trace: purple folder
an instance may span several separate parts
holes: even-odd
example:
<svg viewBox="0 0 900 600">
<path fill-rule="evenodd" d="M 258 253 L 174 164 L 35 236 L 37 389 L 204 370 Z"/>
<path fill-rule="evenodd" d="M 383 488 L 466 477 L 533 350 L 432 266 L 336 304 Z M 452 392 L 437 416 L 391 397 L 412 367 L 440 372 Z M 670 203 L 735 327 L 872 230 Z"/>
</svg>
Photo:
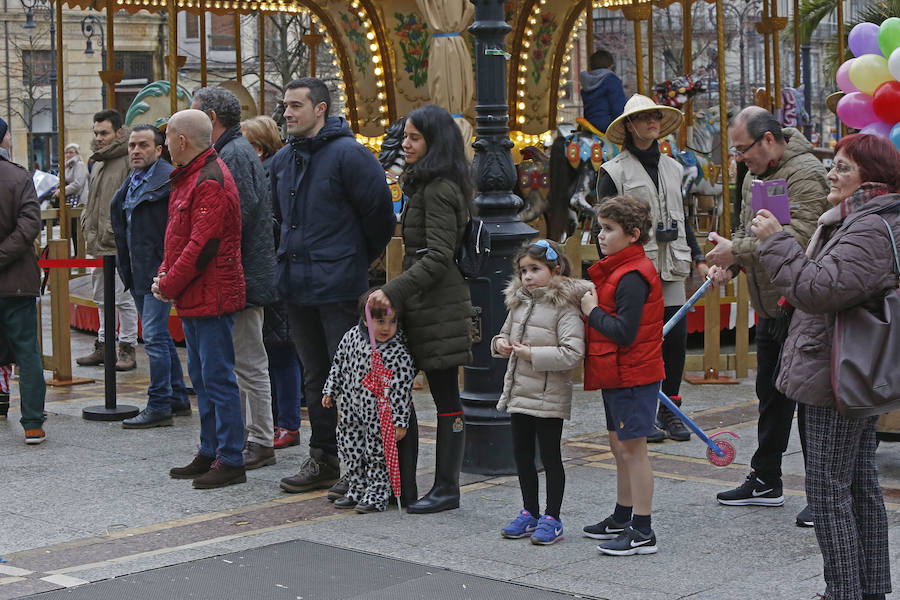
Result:
<svg viewBox="0 0 900 600">
<path fill-rule="evenodd" d="M 776 217 L 780 224 L 785 225 L 790 224 L 790 205 L 786 180 L 780 179 L 767 181 L 753 180 L 751 184 L 751 205 L 754 215 L 761 209 L 767 209 Z"/>
</svg>

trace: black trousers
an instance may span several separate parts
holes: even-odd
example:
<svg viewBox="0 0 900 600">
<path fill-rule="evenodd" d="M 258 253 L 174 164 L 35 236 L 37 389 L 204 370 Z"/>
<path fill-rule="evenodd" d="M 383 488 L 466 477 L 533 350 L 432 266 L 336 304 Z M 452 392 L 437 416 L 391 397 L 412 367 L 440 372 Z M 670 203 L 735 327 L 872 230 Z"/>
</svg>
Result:
<svg viewBox="0 0 900 600">
<path fill-rule="evenodd" d="M 337 419 L 337 407 L 326 408 L 322 406 L 322 391 L 330 370 L 332 360 L 338 345 L 344 334 L 358 323 L 359 317 L 356 300 L 315 306 L 299 306 L 287 304 L 292 339 L 302 366 L 304 395 L 311 427 L 310 447 L 320 449 L 334 457 L 338 456 L 336 435 Z"/>
<path fill-rule="evenodd" d="M 679 396 L 679 392 L 686 360 L 687 328 L 687 315 L 677 323 L 663 339 L 662 352 L 666 377 L 661 386 L 663 393 L 670 397 Z M 682 307 L 679 306 L 665 306 L 664 311 L 664 322 L 668 322 L 671 317 Z"/>
<path fill-rule="evenodd" d="M 559 520 L 561 506 L 565 485 L 565 475 L 561 455 L 561 439 L 563 424 L 563 418 L 543 418 L 511 412 L 511 422 L 514 456 L 525 510 L 535 516 L 540 515 L 540 507 L 538 495 L 538 476 L 535 464 L 535 439 L 539 443 L 541 458 L 544 466 L 546 482 L 546 508 L 544 513 Z"/>
<path fill-rule="evenodd" d="M 751 467 L 764 482 L 780 481 L 782 474 L 782 457 L 788 445 L 796 403 L 777 390 L 774 383 L 781 345 L 774 335 L 775 320 L 760 317 L 757 324 L 755 338 L 757 353 L 756 393 L 759 400 L 758 447 L 751 460 Z M 801 420 L 799 426 L 801 441 L 805 453 L 805 431 Z"/>
<path fill-rule="evenodd" d="M 438 415 L 448 415 L 462 412 L 462 406 L 459 394 L 458 366 L 454 366 L 443 369 L 425 371 L 425 375 L 427 379 L 432 397 L 433 397 Z"/>
</svg>

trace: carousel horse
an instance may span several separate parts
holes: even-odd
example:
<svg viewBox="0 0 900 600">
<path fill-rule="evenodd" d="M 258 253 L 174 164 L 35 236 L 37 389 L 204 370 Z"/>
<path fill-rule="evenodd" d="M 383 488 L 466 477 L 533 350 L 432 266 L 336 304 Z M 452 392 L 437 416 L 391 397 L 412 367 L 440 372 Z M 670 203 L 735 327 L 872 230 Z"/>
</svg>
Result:
<svg viewBox="0 0 900 600">
<path fill-rule="evenodd" d="M 798 88 L 782 87 L 782 108 L 780 112 L 780 121 L 784 127 L 799 127 L 811 125 L 811 119 L 809 114 L 805 109 L 805 103 L 803 87 L 802 85 Z"/>
<path fill-rule="evenodd" d="M 378 158 L 385 172 L 386 179 L 391 192 L 395 215 L 399 223 L 405 200 L 399 180 L 406 162 L 402 150 L 402 146 L 405 124 L 405 117 L 402 117 L 386 128 Z"/>
<path fill-rule="evenodd" d="M 522 161 L 516 165 L 518 178 L 517 186 L 514 192 L 523 199 L 523 207 L 518 216 L 522 222 L 527 223 L 534 221 L 544 215 L 549 207 L 549 156 L 539 148 L 535 146 L 526 146 L 521 151 Z"/>
</svg>

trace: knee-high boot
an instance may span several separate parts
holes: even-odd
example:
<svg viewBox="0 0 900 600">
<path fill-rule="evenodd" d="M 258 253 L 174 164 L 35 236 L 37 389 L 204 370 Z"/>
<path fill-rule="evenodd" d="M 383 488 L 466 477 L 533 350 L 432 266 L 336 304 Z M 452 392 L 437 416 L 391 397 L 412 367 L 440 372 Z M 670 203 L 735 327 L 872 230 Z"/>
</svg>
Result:
<svg viewBox="0 0 900 600">
<path fill-rule="evenodd" d="M 418 449 L 418 429 L 415 409 L 411 405 L 411 412 L 406 436 L 397 443 L 400 474 L 401 480 L 401 494 L 400 503 L 404 508 L 417 500 L 418 494 L 416 476 Z"/>
<path fill-rule="evenodd" d="M 437 436 L 435 481 L 433 487 L 423 498 L 408 506 L 408 513 L 431 513 L 458 508 L 460 496 L 459 487 L 459 476 L 463 460 L 465 437 L 465 428 L 462 414 L 437 415 Z"/>
</svg>

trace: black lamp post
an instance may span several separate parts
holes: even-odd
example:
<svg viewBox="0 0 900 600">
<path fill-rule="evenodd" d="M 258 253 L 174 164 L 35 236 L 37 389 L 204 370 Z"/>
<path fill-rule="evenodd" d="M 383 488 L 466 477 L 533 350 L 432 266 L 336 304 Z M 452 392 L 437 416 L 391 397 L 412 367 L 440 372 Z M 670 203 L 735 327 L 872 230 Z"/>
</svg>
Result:
<svg viewBox="0 0 900 600">
<path fill-rule="evenodd" d="M 92 40 L 95 36 L 99 36 L 99 41 L 101 49 L 101 65 L 104 70 L 106 67 L 106 54 L 103 25 L 99 17 L 95 15 L 88 15 L 81 20 L 81 31 L 86 40 L 86 44 L 84 54 L 89 55 L 94 55 Z M 107 107 L 107 98 L 106 85 L 101 82 L 101 87 L 102 105 L 104 109 Z"/>
<path fill-rule="evenodd" d="M 50 64 L 49 82 L 51 94 L 51 146 L 49 151 L 50 163 L 50 169 L 58 168 L 57 143 L 58 132 L 57 107 L 56 37 L 55 16 L 51 0 L 19 0 L 26 11 L 26 21 L 24 25 L 24 29 L 35 29 L 34 8 L 46 8 L 49 15 L 49 28 L 51 57 Z M 32 68 L 32 78 L 34 73 Z"/>
<path fill-rule="evenodd" d="M 497 412 L 495 406 L 502 390 L 507 361 L 490 357 L 490 340 L 500 330 L 506 315 L 502 292 L 512 273 L 511 261 L 517 247 L 537 233 L 519 220 L 517 215 L 523 201 L 511 191 L 517 178 L 510 150 L 514 145 L 509 138 L 507 92 L 505 36 L 512 29 L 504 20 L 504 0 L 469 0 L 475 5 L 474 24 L 467 29 L 475 36 L 476 110 L 476 137 L 473 169 L 477 192 L 474 202 L 475 210 L 490 228 L 492 245 L 491 259 L 485 275 L 469 282 L 473 306 L 476 312 L 473 325 L 473 364 L 464 368 L 464 384 L 461 398 L 465 413 L 466 445 L 463 470 L 470 473 L 507 474 L 516 472 L 512 449 L 509 415 Z"/>
</svg>

